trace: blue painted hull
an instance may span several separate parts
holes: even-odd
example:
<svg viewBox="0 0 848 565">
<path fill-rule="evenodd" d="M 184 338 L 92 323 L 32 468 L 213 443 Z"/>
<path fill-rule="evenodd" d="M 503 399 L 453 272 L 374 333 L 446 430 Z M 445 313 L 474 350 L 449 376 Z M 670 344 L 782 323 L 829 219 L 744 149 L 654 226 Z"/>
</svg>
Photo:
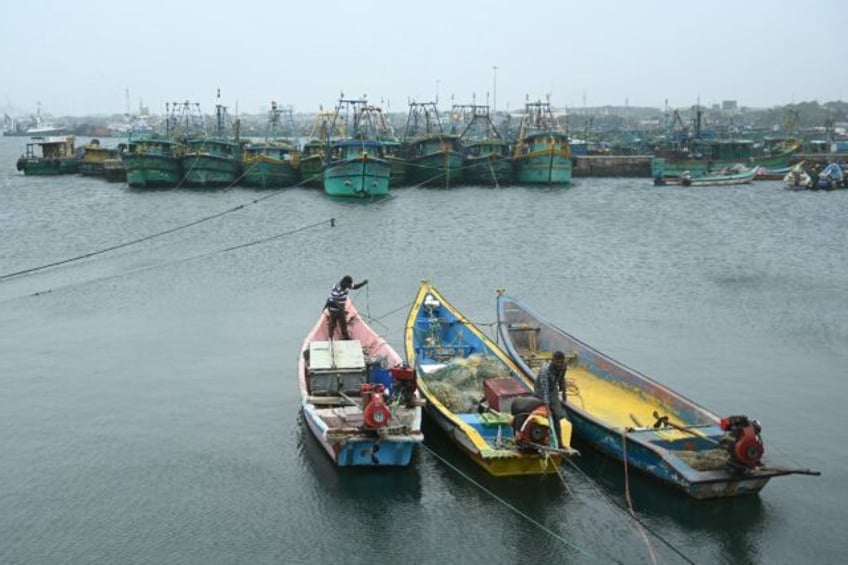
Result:
<svg viewBox="0 0 848 565">
<path fill-rule="evenodd" d="M 405 340 L 407 362 L 416 368 L 420 390 L 427 400 L 425 408 L 428 415 L 469 458 L 493 476 L 518 476 L 556 473 L 564 452 L 570 451 L 569 447 L 563 446 L 562 451 L 547 451 L 547 445 L 539 449 L 522 450 L 509 443 L 515 435 L 508 415 L 494 419 L 488 418 L 490 406 L 481 413 L 479 404 L 471 407 L 466 401 L 470 398 L 479 400 L 485 387 L 481 382 L 477 391 L 474 385 L 455 392 L 446 392 L 445 382 L 438 372 L 442 369 L 453 370 L 462 365 L 485 364 L 487 373 L 506 381 L 513 380 L 512 387 L 520 397 L 532 396 L 532 384 L 521 374 L 520 370 L 502 350 L 464 317 L 427 283 L 422 283 L 407 320 Z M 570 439 L 570 428 L 563 431 L 565 439 Z"/>
<path fill-rule="evenodd" d="M 311 431 L 325 451 L 338 467 L 387 467 L 406 466 L 410 463 L 415 447 L 421 441 L 409 438 L 399 439 L 361 438 L 349 439 L 341 443 L 333 443 L 326 440 L 326 427 L 320 418 L 316 417 L 313 410 L 308 405 L 303 407 L 302 414 Z"/>
<path fill-rule="evenodd" d="M 720 498 L 758 493 L 773 476 L 791 474 L 784 469 L 763 467 L 746 468 L 730 462 L 728 453 L 721 443 L 725 436 L 719 418 L 704 408 L 643 375 L 626 367 L 564 332 L 512 298 L 500 294 L 497 305 L 499 334 L 504 348 L 528 377 L 534 378 L 535 370 L 531 364 L 556 350 L 575 354 L 580 363 L 568 371 L 580 371 L 608 385 L 607 390 L 621 390 L 648 403 L 656 403 L 657 408 L 681 423 L 683 428 L 651 427 L 652 422 L 638 422 L 631 411 L 627 424 L 623 421 L 628 415 L 619 413 L 625 404 L 610 404 L 616 408 L 611 412 L 603 403 L 614 403 L 613 395 L 584 399 L 570 395 L 564 407 L 577 435 L 602 453 L 627 463 L 629 468 L 634 468 L 697 499 Z M 639 412 L 644 419 L 646 404 L 642 404 Z M 619 419 L 614 422 L 610 414 Z"/>
</svg>

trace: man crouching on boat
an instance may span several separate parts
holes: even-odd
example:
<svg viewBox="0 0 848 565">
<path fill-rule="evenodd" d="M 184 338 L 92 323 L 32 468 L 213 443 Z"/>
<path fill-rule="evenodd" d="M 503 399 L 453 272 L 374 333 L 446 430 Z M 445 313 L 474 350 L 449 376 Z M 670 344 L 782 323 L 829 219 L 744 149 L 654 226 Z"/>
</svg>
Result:
<svg viewBox="0 0 848 565">
<path fill-rule="evenodd" d="M 334 285 L 326 302 L 325 307 L 328 311 L 329 316 L 328 325 L 328 336 L 332 341 L 337 323 L 340 329 L 342 340 L 350 340 L 348 332 L 346 315 L 345 314 L 346 304 L 350 290 L 356 290 L 367 284 L 367 278 L 360 283 L 354 284 L 351 276 L 345 275 L 338 284 Z"/>
<path fill-rule="evenodd" d="M 557 435 L 558 446 L 563 446 L 560 426 L 560 422 L 563 417 L 563 411 L 560 397 L 564 403 L 566 400 L 565 373 L 567 367 L 565 354 L 561 351 L 555 351 L 550 362 L 543 364 L 535 381 L 534 395 L 545 403 L 551 415 L 551 423 Z"/>
</svg>

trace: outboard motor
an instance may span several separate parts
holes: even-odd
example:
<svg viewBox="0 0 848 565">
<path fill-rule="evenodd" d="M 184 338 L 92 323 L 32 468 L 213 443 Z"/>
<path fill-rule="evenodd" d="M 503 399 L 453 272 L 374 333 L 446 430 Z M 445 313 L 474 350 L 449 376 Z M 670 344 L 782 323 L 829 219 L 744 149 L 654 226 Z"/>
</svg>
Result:
<svg viewBox="0 0 848 565">
<path fill-rule="evenodd" d="M 414 401 L 415 397 L 414 394 L 417 388 L 417 381 L 414 369 L 405 362 L 403 362 L 389 370 L 392 380 L 392 390 L 394 396 L 400 398 L 403 402 L 408 404 Z"/>
<path fill-rule="evenodd" d="M 732 461 L 744 467 L 752 469 L 759 466 L 764 452 L 764 446 L 760 436 L 761 426 L 757 420 L 749 420 L 747 416 L 741 415 L 735 415 L 720 419 L 720 427 L 725 433 L 722 443 L 728 449 Z"/>
<path fill-rule="evenodd" d="M 377 430 L 388 426 L 391 417 L 391 413 L 385 403 L 384 396 L 385 387 L 381 384 L 368 383 L 360 384 L 360 392 L 363 402 L 363 413 L 364 427 L 367 429 Z"/>
<path fill-rule="evenodd" d="M 533 444 L 547 446 L 549 442 L 550 426 L 549 416 L 547 407 L 541 399 L 533 396 L 513 398 L 510 407 L 510 412 L 513 417 L 512 426 L 519 449 L 532 449 Z"/>
</svg>

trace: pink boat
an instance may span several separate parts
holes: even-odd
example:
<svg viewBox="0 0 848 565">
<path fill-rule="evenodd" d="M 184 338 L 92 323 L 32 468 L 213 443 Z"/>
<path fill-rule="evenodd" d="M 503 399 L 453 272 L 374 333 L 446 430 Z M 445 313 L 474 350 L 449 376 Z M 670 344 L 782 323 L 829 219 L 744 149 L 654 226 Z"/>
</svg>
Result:
<svg viewBox="0 0 848 565">
<path fill-rule="evenodd" d="M 338 466 L 405 466 L 409 464 L 415 445 L 424 441 L 421 427 L 423 402 L 417 389 L 414 372 L 382 336 L 373 330 L 360 315 L 349 298 L 346 308 L 350 340 L 342 340 L 338 334 L 332 340 L 328 334 L 328 313 L 323 310 L 314 326 L 304 340 L 299 361 L 298 377 L 302 400 L 302 414 L 314 436 Z"/>
</svg>

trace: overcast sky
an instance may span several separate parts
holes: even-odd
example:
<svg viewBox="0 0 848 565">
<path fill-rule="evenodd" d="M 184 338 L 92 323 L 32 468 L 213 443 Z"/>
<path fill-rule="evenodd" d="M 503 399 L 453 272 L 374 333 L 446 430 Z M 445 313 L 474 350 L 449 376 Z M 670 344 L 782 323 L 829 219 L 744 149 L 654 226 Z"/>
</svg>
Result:
<svg viewBox="0 0 848 565">
<path fill-rule="evenodd" d="M 165 101 L 198 101 L 205 112 L 212 112 L 218 87 L 230 112 L 263 113 L 273 99 L 303 113 L 332 108 L 342 90 L 347 97 L 366 95 L 369 101 L 395 112 L 406 112 L 408 100 L 431 101 L 439 94 L 440 108 L 473 100 L 503 109 L 521 109 L 527 94 L 534 100 L 550 94 L 554 107 L 621 105 L 681 108 L 736 99 L 743 106 L 768 107 L 794 102 L 848 100 L 848 30 L 844 0 L 771 1 L 759 0 L 642 0 L 426 1 L 244 0 L 234 2 L 146 0 L 142 2 L 41 0 L 4 2 L 0 12 L 3 23 L 0 38 L 0 104 L 33 113 L 39 101 L 44 113 L 59 115 L 124 113 L 128 88 L 133 112 L 141 100 L 155 113 L 163 113 Z"/>
</svg>

